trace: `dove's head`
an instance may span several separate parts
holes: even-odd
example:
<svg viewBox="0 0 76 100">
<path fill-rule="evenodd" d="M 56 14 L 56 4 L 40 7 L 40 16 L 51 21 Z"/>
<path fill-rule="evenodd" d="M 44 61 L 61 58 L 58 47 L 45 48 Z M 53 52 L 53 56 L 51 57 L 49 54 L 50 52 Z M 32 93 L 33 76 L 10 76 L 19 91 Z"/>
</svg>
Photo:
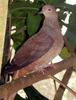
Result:
<svg viewBox="0 0 76 100">
<path fill-rule="evenodd" d="M 45 5 L 42 7 L 42 11 L 39 13 L 42 14 L 46 17 L 57 17 L 57 13 L 55 8 L 54 7 L 54 6 L 49 5 Z"/>
</svg>

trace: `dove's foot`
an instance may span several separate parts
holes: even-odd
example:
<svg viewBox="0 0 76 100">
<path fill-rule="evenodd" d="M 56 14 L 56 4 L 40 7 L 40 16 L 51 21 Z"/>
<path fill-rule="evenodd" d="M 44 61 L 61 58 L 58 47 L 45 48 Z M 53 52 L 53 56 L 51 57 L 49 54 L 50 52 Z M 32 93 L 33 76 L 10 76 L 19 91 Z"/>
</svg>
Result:
<svg viewBox="0 0 76 100">
<path fill-rule="evenodd" d="M 35 71 L 42 72 L 40 73 L 45 74 L 46 70 L 46 66 L 38 66 L 40 67 L 36 67 L 35 70 Z"/>
</svg>

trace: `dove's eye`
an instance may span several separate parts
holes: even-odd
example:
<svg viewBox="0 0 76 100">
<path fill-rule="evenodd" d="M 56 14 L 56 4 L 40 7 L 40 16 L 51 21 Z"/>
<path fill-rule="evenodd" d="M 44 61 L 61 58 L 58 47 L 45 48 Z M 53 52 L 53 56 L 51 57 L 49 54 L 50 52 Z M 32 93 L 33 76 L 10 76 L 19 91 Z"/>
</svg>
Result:
<svg viewBox="0 0 76 100">
<path fill-rule="evenodd" d="M 51 11 L 50 7 L 48 10 L 49 11 Z"/>
</svg>

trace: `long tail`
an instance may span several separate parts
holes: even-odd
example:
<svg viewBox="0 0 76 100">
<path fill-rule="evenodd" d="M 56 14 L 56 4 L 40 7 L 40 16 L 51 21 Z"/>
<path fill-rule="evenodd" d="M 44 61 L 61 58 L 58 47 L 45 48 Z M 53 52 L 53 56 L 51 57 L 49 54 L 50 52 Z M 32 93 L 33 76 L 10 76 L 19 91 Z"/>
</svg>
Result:
<svg viewBox="0 0 76 100">
<path fill-rule="evenodd" d="M 3 67 L 1 73 L 0 85 L 1 85 L 9 81 L 9 76 L 14 74 L 12 73 L 14 72 L 10 73 L 8 71 L 8 67 L 9 69 L 12 65 L 9 63 Z"/>
</svg>

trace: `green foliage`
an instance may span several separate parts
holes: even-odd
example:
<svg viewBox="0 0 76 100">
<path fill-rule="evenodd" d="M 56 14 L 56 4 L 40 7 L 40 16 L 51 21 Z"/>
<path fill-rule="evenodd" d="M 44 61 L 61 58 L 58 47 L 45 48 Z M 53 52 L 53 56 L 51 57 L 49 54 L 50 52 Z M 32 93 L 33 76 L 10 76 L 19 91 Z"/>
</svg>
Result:
<svg viewBox="0 0 76 100">
<path fill-rule="evenodd" d="M 46 0 L 44 1 L 48 4 L 51 4 L 56 5 L 64 2 L 66 0 L 61 1 L 63 0 Z"/>
<path fill-rule="evenodd" d="M 69 53 L 66 47 L 64 47 L 61 52 L 60 55 L 62 58 L 63 59 L 70 57 L 71 54 Z"/>
<path fill-rule="evenodd" d="M 70 31 L 68 29 L 65 35 L 65 36 L 69 42 L 72 47 L 75 48 L 76 48 L 76 34 L 75 34 Z"/>
<path fill-rule="evenodd" d="M 31 36 L 37 31 L 37 30 L 41 21 L 41 16 L 35 15 L 32 13 L 28 13 L 27 22 L 27 31 L 30 37 Z"/>
<path fill-rule="evenodd" d="M 75 25 L 76 27 L 76 11 L 75 9 L 74 13 L 71 14 L 70 18 L 69 22 L 70 21 L 68 28 L 69 30 L 75 34 L 76 34 L 76 30 Z"/>
<path fill-rule="evenodd" d="M 16 33 L 11 36 L 14 42 L 14 45 L 13 46 L 16 51 L 21 45 L 24 41 L 25 39 L 25 34 L 21 33 Z"/>
</svg>

